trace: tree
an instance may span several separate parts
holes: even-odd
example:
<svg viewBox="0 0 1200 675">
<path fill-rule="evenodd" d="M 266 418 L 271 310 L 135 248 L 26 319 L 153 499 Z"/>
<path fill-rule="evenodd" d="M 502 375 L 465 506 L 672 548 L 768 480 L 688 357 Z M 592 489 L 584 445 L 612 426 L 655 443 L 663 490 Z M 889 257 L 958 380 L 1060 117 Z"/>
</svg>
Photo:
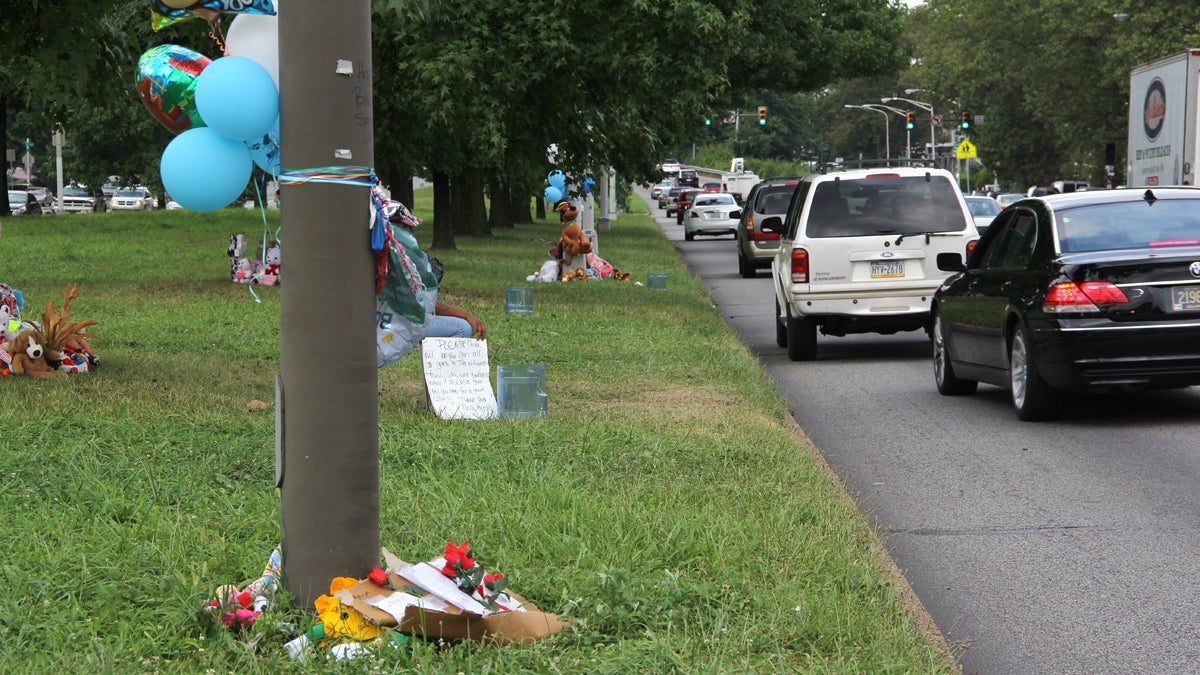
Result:
<svg viewBox="0 0 1200 675">
<path fill-rule="evenodd" d="M 1103 184 L 1104 146 L 1108 141 L 1124 147 L 1128 121 L 1127 110 L 1129 72 L 1136 64 L 1190 47 L 1200 41 L 1200 5 L 1162 0 L 1143 1 L 1125 22 L 1116 20 L 1109 5 L 1053 0 L 1030 3 L 1013 0 L 943 0 L 915 8 L 910 15 L 918 61 L 911 75 L 915 83 L 956 101 L 956 107 L 984 115 L 987 121 L 970 132 L 986 164 L 1000 161 L 1003 176 L 1020 184 L 1037 184 L 1074 176 Z"/>
</svg>

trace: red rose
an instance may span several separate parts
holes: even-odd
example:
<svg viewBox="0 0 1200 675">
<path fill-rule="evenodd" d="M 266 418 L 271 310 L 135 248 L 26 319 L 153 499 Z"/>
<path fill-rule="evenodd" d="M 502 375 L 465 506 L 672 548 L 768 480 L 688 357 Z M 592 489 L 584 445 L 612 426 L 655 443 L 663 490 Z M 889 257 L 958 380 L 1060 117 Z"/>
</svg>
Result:
<svg viewBox="0 0 1200 675">
<path fill-rule="evenodd" d="M 387 580 L 387 576 L 385 572 L 377 566 L 376 566 L 367 577 L 377 585 L 382 586 L 386 584 Z"/>
<path fill-rule="evenodd" d="M 449 577 L 453 577 L 460 571 L 465 571 L 470 569 L 475 566 L 475 560 L 470 557 L 469 545 L 465 541 L 456 547 L 452 542 L 447 544 L 444 554 L 446 564 L 442 571 L 443 575 Z"/>
</svg>

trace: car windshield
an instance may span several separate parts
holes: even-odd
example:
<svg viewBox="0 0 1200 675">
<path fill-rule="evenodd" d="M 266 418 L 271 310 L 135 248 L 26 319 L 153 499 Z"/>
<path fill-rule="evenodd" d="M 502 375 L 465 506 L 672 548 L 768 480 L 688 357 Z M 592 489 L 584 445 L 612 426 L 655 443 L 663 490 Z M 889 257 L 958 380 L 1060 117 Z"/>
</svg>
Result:
<svg viewBox="0 0 1200 675">
<path fill-rule="evenodd" d="M 1056 212 L 1056 225 L 1060 248 L 1064 253 L 1137 248 L 1159 248 L 1200 245 L 1200 199 L 1162 199 L 1155 201 L 1139 200 L 1134 202 L 1080 206 Z"/>
<path fill-rule="evenodd" d="M 63 192 L 64 196 L 80 197 L 83 196 L 83 197 L 90 196 L 86 189 L 75 187 L 64 187 Z"/>
<path fill-rule="evenodd" d="M 999 205 L 994 199 L 988 198 L 975 198 L 971 199 L 967 199 L 967 205 L 972 216 L 991 216 L 998 215 L 1001 210 Z"/>
<path fill-rule="evenodd" d="M 761 190 L 755 199 L 755 211 L 764 214 L 785 214 L 789 206 L 793 194 L 796 188 L 796 184 L 772 187 Z"/>
<path fill-rule="evenodd" d="M 722 194 L 720 195 L 698 196 L 694 201 L 693 206 L 732 205 L 736 203 L 731 195 Z"/>
<path fill-rule="evenodd" d="M 25 193 L 20 191 L 8 191 L 8 198 L 10 203 L 20 203 L 26 200 Z"/>
<path fill-rule="evenodd" d="M 120 190 L 115 193 L 115 196 L 120 197 L 125 197 L 140 198 L 144 197 L 144 193 L 139 190 Z"/>
<path fill-rule="evenodd" d="M 943 176 L 877 174 L 865 178 L 822 182 L 816 186 L 809 213 L 807 235 L 815 238 L 899 234 L 916 234 L 963 231 L 967 225 L 957 190 L 950 180 Z"/>
</svg>

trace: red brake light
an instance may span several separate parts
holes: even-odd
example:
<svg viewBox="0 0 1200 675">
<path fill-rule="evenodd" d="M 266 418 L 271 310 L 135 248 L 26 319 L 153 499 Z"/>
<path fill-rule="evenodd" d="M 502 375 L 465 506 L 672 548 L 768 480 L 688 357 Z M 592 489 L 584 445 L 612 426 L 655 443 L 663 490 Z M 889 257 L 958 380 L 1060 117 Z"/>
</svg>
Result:
<svg viewBox="0 0 1200 675">
<path fill-rule="evenodd" d="M 809 267 L 809 260 L 807 250 L 800 248 L 794 248 L 791 253 L 791 277 L 792 283 L 808 283 Z"/>
<path fill-rule="evenodd" d="M 877 173 L 873 174 L 869 174 L 865 177 L 868 179 L 885 178 L 900 178 L 900 174 L 896 173 Z"/>
<path fill-rule="evenodd" d="M 975 249 L 978 243 L 978 239 L 975 239 L 968 242 L 966 248 L 966 255 L 964 259 L 969 259 L 971 254 Z"/>
<path fill-rule="evenodd" d="M 1079 284 L 1072 282 L 1061 282 L 1051 288 L 1043 304 L 1043 310 L 1051 312 L 1096 311 L 1098 305 L 1128 304 L 1129 300 L 1123 291 L 1110 282 L 1086 282 Z"/>
</svg>

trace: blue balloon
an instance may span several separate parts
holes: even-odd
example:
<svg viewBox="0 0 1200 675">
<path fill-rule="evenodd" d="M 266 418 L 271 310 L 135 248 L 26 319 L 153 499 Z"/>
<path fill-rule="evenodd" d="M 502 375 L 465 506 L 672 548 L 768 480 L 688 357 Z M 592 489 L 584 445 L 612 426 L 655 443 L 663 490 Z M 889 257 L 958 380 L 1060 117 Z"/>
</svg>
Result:
<svg viewBox="0 0 1200 675">
<path fill-rule="evenodd" d="M 561 171 L 555 170 L 548 174 L 547 180 L 550 185 L 557 188 L 561 191 L 565 191 L 565 176 Z"/>
<path fill-rule="evenodd" d="M 255 164 L 265 172 L 273 176 L 278 176 L 281 171 L 280 159 L 279 124 L 278 118 L 272 130 L 258 138 L 246 141 L 245 145 L 249 150 Z"/>
<path fill-rule="evenodd" d="M 214 211 L 228 205 L 240 196 L 246 187 L 254 166 L 250 151 L 243 143 L 224 136 L 210 127 L 199 127 L 182 132 L 168 144 L 160 160 L 160 176 L 165 189 L 176 202 L 188 209 L 200 212 Z"/>
<path fill-rule="evenodd" d="M 595 183 L 592 178 L 589 177 L 584 180 L 583 186 L 583 190 L 585 194 L 590 194 Z"/>
<path fill-rule="evenodd" d="M 562 190 L 558 187 L 552 185 L 545 188 L 544 194 L 545 200 L 550 203 L 556 203 L 562 199 L 563 194 Z"/>
<path fill-rule="evenodd" d="M 226 137 L 240 141 L 254 141 L 270 131 L 277 124 L 279 113 L 279 94 L 273 79 L 268 71 L 256 62 L 246 57 L 226 56 L 213 61 L 196 77 L 195 92 L 196 109 L 204 123 Z"/>
</svg>

